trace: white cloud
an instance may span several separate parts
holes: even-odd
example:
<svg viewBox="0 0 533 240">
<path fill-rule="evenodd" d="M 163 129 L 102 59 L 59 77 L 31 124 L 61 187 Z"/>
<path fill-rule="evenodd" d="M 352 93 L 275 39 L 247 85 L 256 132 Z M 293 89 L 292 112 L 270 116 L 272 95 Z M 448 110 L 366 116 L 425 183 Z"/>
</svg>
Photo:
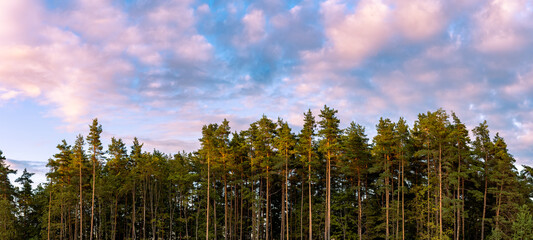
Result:
<svg viewBox="0 0 533 240">
<path fill-rule="evenodd" d="M 244 39 L 236 40 L 235 44 L 240 45 L 243 43 L 239 41 L 243 41 L 249 44 L 253 44 L 258 42 L 266 36 L 265 26 L 266 20 L 262 10 L 253 9 L 245 15 L 242 20 L 244 27 Z"/>
<path fill-rule="evenodd" d="M 405 37 L 411 40 L 422 40 L 433 36 L 442 31 L 446 23 L 446 16 L 443 7 L 443 3 L 439 0 L 397 0 L 395 2 L 396 6 L 393 23 L 397 26 Z"/>
<path fill-rule="evenodd" d="M 491 1 L 487 1 L 485 6 L 472 16 L 476 25 L 473 29 L 473 35 L 477 50 L 482 52 L 491 53 L 512 52 L 521 49 L 527 44 L 531 42 L 530 38 L 533 28 L 533 11 L 527 7 L 528 1 L 522 0 L 515 0 L 511 1 L 503 0 L 495 0 Z"/>
</svg>

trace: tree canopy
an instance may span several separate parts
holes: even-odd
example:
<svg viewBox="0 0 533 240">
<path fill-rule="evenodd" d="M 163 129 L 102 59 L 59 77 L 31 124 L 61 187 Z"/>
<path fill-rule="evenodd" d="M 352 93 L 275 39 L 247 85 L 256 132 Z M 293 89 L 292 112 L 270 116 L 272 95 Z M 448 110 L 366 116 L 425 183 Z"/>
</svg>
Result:
<svg viewBox="0 0 533 240">
<path fill-rule="evenodd" d="M 420 114 L 411 127 L 402 117 L 396 121 L 386 118 L 378 119 L 376 133 L 370 141 L 364 126 L 352 121 L 342 130 L 337 110 L 324 106 L 316 120 L 310 109 L 302 114 L 303 126 L 294 126 L 281 119 L 274 121 L 264 115 L 244 130 L 232 132 L 226 118 L 219 123 L 207 123 L 201 130 L 200 149 L 189 153 L 166 154 L 157 150 L 147 151 L 140 139 L 134 138 L 130 146 L 121 138 L 112 137 L 108 146 L 103 146 L 101 141 L 102 127 L 94 118 L 86 138 L 79 134 L 73 146 L 63 139 L 57 146 L 57 152 L 48 160 L 48 181 L 32 189 L 32 174 L 25 170 L 16 180 L 20 187 L 14 187 L 7 175 L 16 173 L 6 163 L 5 158 L 0 150 L 0 239 L 287 239 L 531 239 L 533 235 L 533 168 L 525 165 L 519 173 L 505 140 L 497 133 L 492 136 L 486 121 L 469 131 L 456 115 L 442 110 Z"/>
</svg>

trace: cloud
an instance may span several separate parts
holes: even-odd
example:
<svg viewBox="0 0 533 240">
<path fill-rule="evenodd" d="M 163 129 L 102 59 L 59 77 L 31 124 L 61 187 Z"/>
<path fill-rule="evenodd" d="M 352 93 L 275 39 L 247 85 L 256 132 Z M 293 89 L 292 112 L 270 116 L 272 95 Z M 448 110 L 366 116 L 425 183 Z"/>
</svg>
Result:
<svg viewBox="0 0 533 240">
<path fill-rule="evenodd" d="M 531 42 L 530 38 L 533 28 L 533 17 L 531 8 L 528 1 L 522 0 L 512 1 L 495 0 L 491 1 L 487 1 L 485 6 L 473 15 L 475 26 L 473 30 L 473 36 L 476 42 L 476 47 L 479 51 L 487 53 L 512 52 L 522 49 L 527 44 Z"/>
<path fill-rule="evenodd" d="M 167 65 L 187 71 L 194 71 L 194 64 L 201 64 L 211 60 L 211 45 L 194 28 L 195 20 L 190 3 L 181 1 L 166 2 L 152 6 L 137 15 L 129 15 L 109 1 L 78 1 L 69 6 L 66 11 L 56 12 L 48 12 L 38 3 L 30 1 L 7 1 L 5 11 L 11 13 L 3 16 L 3 44 L 0 44 L 0 87 L 7 90 L 2 91 L 2 101 L 12 100 L 16 97 L 21 98 L 35 98 L 42 104 L 54 107 L 50 114 L 64 119 L 68 129 L 75 129 L 86 121 L 87 117 L 98 115 L 105 116 L 108 111 L 121 111 L 133 104 L 126 94 L 138 94 L 130 87 L 135 85 L 135 75 L 142 73 L 150 79 L 150 71 L 144 72 L 141 67 L 158 69 Z M 38 18 L 25 21 L 18 21 L 21 13 Z M 143 19 L 142 24 L 136 24 L 132 19 Z M 175 12 L 183 13 L 176 17 Z"/>
<path fill-rule="evenodd" d="M 389 6 L 379 0 L 364 0 L 359 2 L 354 13 L 347 13 L 347 6 L 335 0 L 330 0 L 321 4 L 321 10 L 324 20 L 326 36 L 328 40 L 326 46 L 318 51 L 303 51 L 302 58 L 311 65 L 309 68 L 325 70 L 334 69 L 344 69 L 357 66 L 366 58 L 376 53 L 386 42 L 391 32 L 391 27 L 388 23 L 390 14 Z"/>
<path fill-rule="evenodd" d="M 423 0 L 407 1 L 401 0 L 394 3 L 396 7 L 393 21 L 407 39 L 417 41 L 426 39 L 440 33 L 445 26 L 446 22 L 446 13 L 443 8 L 443 3 L 439 0 L 430 0 L 432 1 Z"/>
<path fill-rule="evenodd" d="M 245 39 L 238 39 L 251 44 L 256 43 L 265 37 L 266 33 L 265 32 L 265 18 L 263 13 L 261 10 L 253 9 L 243 17 L 242 21 L 244 26 L 243 30 L 245 35 Z M 243 44 L 237 40 L 236 40 L 236 45 Z"/>
<path fill-rule="evenodd" d="M 348 1 L 337 0 L 319 1 L 234 1 L 230 3 L 186 0 L 138 1 L 123 3 L 105 0 L 76 0 L 50 9 L 39 1 L 25 0 L 0 0 L 0 106 L 17 101 L 32 100 L 43 106 L 43 115 L 58 117 L 64 121 L 59 126 L 73 132 L 84 130 L 92 117 L 99 117 L 108 136 L 137 136 L 151 147 L 161 147 L 164 151 L 195 150 L 202 125 L 229 119 L 235 130 L 241 130 L 265 114 L 274 119 L 279 116 L 287 120 L 296 129 L 301 125 L 302 113 L 310 108 L 316 115 L 325 104 L 338 109 L 343 125 L 353 120 L 365 125 L 370 133 L 380 116 L 396 119 L 402 115 L 412 122 L 418 113 L 442 107 L 454 111 L 471 127 L 487 118 L 493 132 L 500 132 L 522 163 L 531 163 L 532 152 L 527 150 L 532 143 L 533 60 L 531 35 L 533 30 L 532 11 L 529 1 L 508 1 L 374 0 Z"/>
<path fill-rule="evenodd" d="M 18 172 L 15 174 L 9 175 L 11 182 L 16 186 L 20 187 L 18 183 L 15 182 L 16 179 L 22 175 L 24 168 L 30 173 L 34 173 L 31 179 L 33 182 L 32 187 L 35 188 L 39 183 L 43 183 L 47 181 L 46 178 L 46 174 L 48 170 L 46 166 L 46 163 L 39 161 L 15 160 L 13 159 L 7 159 L 6 162 L 8 166 L 9 164 L 10 169 L 16 170 Z"/>
</svg>

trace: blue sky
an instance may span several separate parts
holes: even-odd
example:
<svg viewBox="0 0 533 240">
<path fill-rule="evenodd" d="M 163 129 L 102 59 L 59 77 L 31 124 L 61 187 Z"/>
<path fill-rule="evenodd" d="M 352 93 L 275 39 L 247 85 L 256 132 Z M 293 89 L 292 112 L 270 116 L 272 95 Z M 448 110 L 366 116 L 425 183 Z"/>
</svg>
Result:
<svg viewBox="0 0 533 240">
<path fill-rule="evenodd" d="M 316 113 L 326 104 L 338 110 L 343 127 L 353 120 L 365 126 L 371 137 L 379 116 L 396 120 L 402 115 L 412 124 L 418 113 L 442 108 L 454 112 L 471 128 L 486 119 L 494 136 L 497 131 L 505 138 L 518 164 L 533 165 L 533 14 L 532 0 L 430 0 L 288 1 L 276 0 L 254 1 L 210 1 L 176 0 L 144 1 L 80 0 L 70 1 L 0 0 L 0 148 L 15 168 L 28 166 L 41 173 L 46 170 L 39 166 L 56 152 L 55 146 L 64 138 L 71 144 L 78 133 L 86 135 L 92 118 L 98 117 L 103 126 L 105 140 L 115 136 L 130 142 L 135 135 L 144 142 L 147 150 L 157 148 L 166 152 L 191 151 L 197 149 L 202 125 L 228 119 L 233 130 L 241 130 L 264 114 L 272 118 L 282 117 L 297 130 L 302 122 L 303 112 L 310 108 Z"/>
</svg>

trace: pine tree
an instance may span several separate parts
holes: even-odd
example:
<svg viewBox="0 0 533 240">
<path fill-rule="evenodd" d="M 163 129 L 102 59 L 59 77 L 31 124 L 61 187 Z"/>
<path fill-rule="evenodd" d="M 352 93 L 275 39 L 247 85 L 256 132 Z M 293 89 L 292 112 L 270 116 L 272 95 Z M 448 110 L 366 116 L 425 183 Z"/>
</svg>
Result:
<svg viewBox="0 0 533 240">
<path fill-rule="evenodd" d="M 322 139 L 320 142 L 319 149 L 326 157 L 326 197 L 325 226 L 325 239 L 328 240 L 331 238 L 331 161 L 338 158 L 339 143 L 341 130 L 340 131 L 339 126 L 340 120 L 335 116 L 338 111 L 330 108 L 325 105 L 319 116 L 321 119 L 318 124 L 320 125 L 319 135 Z"/>
<path fill-rule="evenodd" d="M 451 200 L 453 204 L 454 217 L 455 219 L 453 223 L 454 227 L 454 239 L 459 240 L 461 236 L 465 225 L 463 220 L 465 215 L 464 208 L 465 200 L 463 182 L 468 176 L 468 168 L 467 161 L 471 154 L 470 149 L 470 140 L 466 126 L 462 123 L 453 111 L 452 113 L 453 124 L 450 125 L 450 132 L 447 141 L 450 143 L 446 150 L 447 159 L 449 164 L 446 167 L 446 171 L 449 172 L 449 184 L 454 187 L 452 191 L 456 190 L 454 194 L 455 198 Z"/>
<path fill-rule="evenodd" d="M 282 227 L 285 226 L 285 229 L 281 229 L 283 234 L 286 230 L 286 239 L 289 239 L 289 206 L 288 202 L 289 166 L 289 160 L 294 152 L 294 146 L 296 145 L 296 141 L 295 137 L 291 132 L 291 130 L 287 122 L 283 122 L 280 118 L 278 122 L 277 136 L 275 140 L 275 144 L 278 151 L 278 156 L 280 157 L 283 168 L 284 168 L 283 173 L 284 181 L 282 185 L 282 214 L 286 215 L 282 217 L 282 221 L 284 220 L 286 221 L 282 223 Z"/>
<path fill-rule="evenodd" d="M 15 170 L 10 169 L 10 166 L 5 163 L 6 158 L 3 155 L 3 153 L 0 149 L 0 231 L 0 239 L 5 239 L 7 240 L 16 238 L 16 228 L 15 230 L 16 222 L 15 215 L 13 210 L 15 209 L 14 199 L 15 191 L 11 183 L 8 178 L 8 174 L 16 174 Z"/>
<path fill-rule="evenodd" d="M 84 138 L 79 134 L 73 147 L 63 140 L 57 145 L 58 151 L 49 161 L 48 183 L 31 189 L 31 174 L 26 171 L 17 179 L 22 188 L 14 188 L 6 177 L 14 172 L 5 163 L 5 158 L 0 153 L 0 239 L 82 239 L 88 236 L 98 239 L 200 239 L 206 234 L 206 239 L 271 239 L 280 237 L 287 239 L 322 239 L 477 239 L 481 231 L 487 239 L 530 239 L 531 207 L 533 203 L 533 168 L 524 165 L 519 175 L 515 167 L 515 161 L 504 139 L 497 133 L 492 140 L 485 122 L 473 130 L 475 141 L 470 142 L 467 128 L 453 112 L 451 123 L 443 110 L 421 114 L 411 129 L 402 117 L 397 123 L 382 118 L 377 125 L 377 133 L 370 146 L 363 127 L 353 122 L 344 130 L 340 130 L 336 111 L 325 106 L 320 115 L 319 137 L 315 138 L 316 123 L 310 110 L 304 114 L 304 125 L 297 138 L 292 132 L 288 123 L 280 119 L 275 123 L 264 115 L 246 130 L 231 135 L 228 121 L 204 126 L 200 142 L 202 146 L 197 152 L 168 155 L 155 149 L 151 152 L 142 152 L 143 145 L 135 137 L 129 156 L 121 139 L 113 137 L 105 156 L 100 143 L 101 126 L 97 122 L 88 138 L 89 154 L 84 153 Z M 91 202 L 93 229 L 90 233 L 87 224 L 89 183 L 93 192 Z M 312 231 L 313 226 L 324 229 L 324 238 Z M 308 209 L 309 225 L 305 217 Z"/>
<path fill-rule="evenodd" d="M 25 167 L 21 176 L 14 181 L 18 183 L 23 187 L 19 190 L 17 190 L 18 207 L 20 211 L 19 216 L 19 221 L 21 229 L 20 229 L 19 233 L 21 233 L 20 237 L 24 239 L 29 239 L 35 234 L 35 230 L 33 226 L 31 226 L 31 221 L 30 217 L 33 195 L 31 183 L 34 182 L 30 179 L 35 173 L 29 173 Z"/>
<path fill-rule="evenodd" d="M 357 201 L 357 216 L 358 214 L 357 223 L 357 229 L 358 239 L 362 239 L 362 223 L 363 219 L 362 212 L 363 214 L 362 195 L 362 182 L 365 182 L 365 178 L 367 170 L 367 167 L 370 162 L 371 155 L 367 137 L 366 136 L 364 127 L 354 122 L 351 122 L 349 127 L 344 131 L 345 133 L 344 138 L 342 142 L 343 146 L 343 155 L 349 165 L 350 175 L 357 177 L 357 185 L 356 189 Z"/>
<path fill-rule="evenodd" d="M 202 147 L 201 152 L 207 161 L 207 180 L 206 184 L 207 188 L 206 191 L 207 195 L 206 204 L 206 240 L 210 239 L 209 238 L 209 218 L 210 210 L 209 212 L 210 206 L 210 187 L 211 183 L 210 179 L 211 171 L 211 161 L 215 159 L 216 145 L 215 132 L 218 128 L 218 124 L 211 124 L 207 125 L 204 125 L 202 129 L 202 137 L 200 140 Z"/>
<path fill-rule="evenodd" d="M 516 170 L 514 166 L 515 160 L 508 152 L 507 145 L 502 137 L 497 133 L 494 138 L 493 142 L 494 164 L 494 170 L 491 175 L 492 185 L 495 186 L 489 189 L 495 198 L 496 198 L 495 215 L 493 219 L 495 229 L 501 230 L 506 235 L 511 235 L 511 220 L 509 216 L 513 216 L 518 208 L 517 202 L 521 202 L 521 197 L 517 188 L 518 184 Z"/>
<path fill-rule="evenodd" d="M 224 195 L 224 232 L 223 236 L 227 239 L 229 234 L 228 223 L 228 216 L 229 212 L 228 203 L 228 194 L 227 190 L 228 182 L 227 180 L 228 176 L 228 165 L 231 158 L 230 145 L 230 139 L 229 141 L 230 130 L 229 123 L 225 118 L 219 127 L 217 129 L 215 132 L 217 145 L 216 143 L 217 152 L 220 157 L 220 162 L 223 166 Z"/>
<path fill-rule="evenodd" d="M 107 173 L 107 180 L 106 182 L 110 184 L 110 190 L 114 195 L 112 201 L 114 202 L 113 223 L 112 228 L 111 239 L 116 239 L 117 231 L 117 226 L 118 204 L 119 199 L 126 190 L 124 180 L 121 176 L 126 174 L 127 160 L 127 150 L 125 145 L 121 139 L 116 139 L 112 136 L 111 143 L 108 147 L 108 152 L 112 157 L 108 161 L 106 165 Z"/>
<path fill-rule="evenodd" d="M 128 165 L 129 173 L 127 176 L 130 182 L 134 182 L 129 186 L 131 191 L 132 196 L 131 229 L 131 235 L 132 239 L 136 239 L 137 237 L 136 225 L 137 223 L 136 217 L 137 213 L 136 203 L 137 195 L 136 197 L 137 189 L 137 183 L 141 181 L 137 180 L 140 176 L 139 164 L 143 161 L 142 148 L 144 144 L 139 143 L 138 139 L 135 137 L 133 141 L 133 145 L 131 146 L 131 150 L 130 155 L 128 159 L 129 160 Z"/>
<path fill-rule="evenodd" d="M 270 119 L 263 115 L 260 120 L 256 122 L 257 128 L 257 134 L 253 146 L 255 153 L 254 159 L 263 171 L 262 176 L 265 176 L 266 188 L 266 193 L 263 193 L 260 185 L 259 192 L 260 202 L 263 202 L 262 195 L 264 194 L 265 202 L 265 214 L 266 214 L 264 227 L 265 237 L 262 237 L 262 230 L 256 235 L 261 238 L 270 239 L 270 234 L 271 224 L 270 220 L 271 216 L 271 207 L 270 209 L 271 201 L 270 194 L 271 182 L 271 171 L 273 163 L 274 153 L 274 139 L 276 132 L 276 124 Z M 281 235 L 283 240 L 285 235 L 284 218 L 282 214 L 282 224 Z M 285 208 L 285 204 L 282 204 L 282 213 Z"/>
<path fill-rule="evenodd" d="M 313 233 L 312 228 L 313 224 L 312 205 L 312 187 L 311 172 L 313 160 L 315 157 L 315 148 L 314 144 L 313 139 L 315 135 L 316 124 L 315 119 L 310 109 L 309 109 L 307 113 L 304 113 L 304 125 L 299 136 L 299 141 L 298 143 L 300 155 L 303 162 L 307 165 L 308 171 L 307 182 L 308 180 L 308 205 L 309 211 L 308 216 L 309 220 L 308 224 L 309 230 L 308 237 L 309 235 L 309 240 L 313 240 Z"/>
<path fill-rule="evenodd" d="M 410 152 L 409 153 L 411 146 L 409 128 L 406 122 L 403 118 L 400 118 L 398 122 L 395 125 L 394 133 L 396 158 L 397 158 L 399 162 L 398 173 L 399 174 L 398 181 L 400 182 L 398 185 L 399 191 L 397 205 L 398 203 L 397 212 L 397 223 L 396 230 L 397 234 L 396 238 L 400 239 L 399 238 L 398 234 L 400 227 L 398 226 L 400 206 L 400 195 L 401 197 L 401 229 L 402 239 L 405 239 L 405 189 L 405 166 L 408 165 L 408 159 Z"/>
<path fill-rule="evenodd" d="M 491 161 L 490 157 L 490 153 L 492 146 L 490 139 L 488 127 L 486 120 L 484 122 L 474 129 L 473 131 L 475 138 L 474 144 L 475 152 L 479 158 L 484 158 L 484 165 L 483 169 L 484 173 L 483 177 L 484 179 L 484 184 L 483 207 L 483 211 L 481 221 L 481 239 L 484 240 L 485 228 L 485 220 L 487 204 L 487 200 L 488 184 L 490 171 L 488 162 Z"/>
<path fill-rule="evenodd" d="M 381 172 L 379 178 L 379 187 L 385 198 L 385 239 L 389 240 L 390 234 L 390 199 L 392 172 L 392 168 L 394 140 L 394 124 L 388 119 L 383 119 L 381 118 L 377 126 L 377 135 L 373 138 L 374 147 L 372 152 L 375 160 L 374 172 Z"/>
<path fill-rule="evenodd" d="M 524 204 L 519 208 L 519 212 L 517 213 L 515 221 L 513 221 L 512 226 L 512 233 L 513 231 L 512 238 L 514 240 L 520 240 L 533 239 L 533 216 L 532 212 L 533 212 L 528 206 Z"/>
<path fill-rule="evenodd" d="M 78 169 L 79 196 L 79 204 L 78 208 L 79 214 L 79 236 L 80 240 L 82 240 L 84 231 L 83 224 L 83 214 L 84 210 L 83 203 L 83 191 L 84 179 L 83 174 L 86 170 L 86 163 L 87 159 L 83 148 L 84 144 L 84 140 L 83 135 L 79 134 L 76 139 L 75 144 L 72 150 L 73 155 L 73 159 Z"/>
<path fill-rule="evenodd" d="M 90 239 L 91 240 L 93 239 L 94 227 L 94 216 L 95 194 L 95 189 L 97 174 L 96 170 L 99 165 L 100 158 L 103 153 L 102 151 L 103 149 L 102 144 L 100 140 L 100 135 L 102 132 L 102 126 L 98 122 L 97 118 L 95 118 L 90 126 L 90 131 L 87 137 L 87 141 L 89 145 L 89 152 L 91 153 L 92 173 L 92 185 L 91 206 L 91 210 Z"/>
</svg>

